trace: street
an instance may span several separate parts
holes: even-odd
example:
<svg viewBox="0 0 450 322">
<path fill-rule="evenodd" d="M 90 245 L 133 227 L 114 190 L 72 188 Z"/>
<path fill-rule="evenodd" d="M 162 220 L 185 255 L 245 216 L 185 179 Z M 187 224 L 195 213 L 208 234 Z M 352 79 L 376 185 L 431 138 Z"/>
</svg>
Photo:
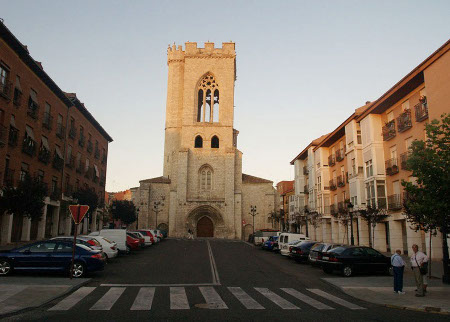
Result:
<svg viewBox="0 0 450 322">
<path fill-rule="evenodd" d="M 5 318 L 5 320 L 67 321 L 82 320 L 94 321 L 145 320 L 199 320 L 203 321 L 224 320 L 324 320 L 378 320 L 408 320 L 413 321 L 424 320 L 447 320 L 449 316 L 388 308 L 354 299 L 325 282 L 320 278 L 328 277 L 319 269 L 306 265 L 300 264 L 274 253 L 264 251 L 243 242 L 212 239 L 196 240 L 168 239 L 158 244 L 126 256 L 121 256 L 111 261 L 102 272 L 90 275 L 92 281 L 67 296 L 57 299 L 38 309 Z"/>
</svg>

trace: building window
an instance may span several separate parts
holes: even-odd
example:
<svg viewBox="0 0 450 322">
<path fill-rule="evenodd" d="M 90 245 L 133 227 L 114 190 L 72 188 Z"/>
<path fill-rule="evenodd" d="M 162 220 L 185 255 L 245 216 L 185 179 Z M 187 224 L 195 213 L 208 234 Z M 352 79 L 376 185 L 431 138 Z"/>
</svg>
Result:
<svg viewBox="0 0 450 322">
<path fill-rule="evenodd" d="M 9 78 L 9 70 L 4 66 L 0 64 L 0 94 L 9 98 L 10 93 Z"/>
<path fill-rule="evenodd" d="M 197 137 L 196 135 L 195 142 L 195 146 L 193 147 L 198 148 L 202 148 L 203 146 L 203 140 L 201 136 L 199 134 Z"/>
<path fill-rule="evenodd" d="M 365 162 L 366 168 L 366 177 L 368 178 L 372 176 L 373 176 L 373 169 L 372 160 L 367 160 L 369 161 Z"/>
<path fill-rule="evenodd" d="M 214 78 L 212 74 L 206 74 L 199 82 L 197 88 L 198 88 L 197 107 L 197 122 L 219 122 L 219 87 Z"/>
<path fill-rule="evenodd" d="M 212 190 L 213 170 L 208 166 L 203 166 L 200 170 L 200 189 L 203 191 L 208 191 Z"/>
<path fill-rule="evenodd" d="M 57 191 L 58 187 L 58 178 L 56 177 L 52 177 L 51 192 L 51 193 L 55 193 Z"/>
<path fill-rule="evenodd" d="M 217 136 L 213 136 L 211 142 L 211 148 L 219 148 L 219 138 Z"/>
<path fill-rule="evenodd" d="M 25 163 L 22 163 L 21 166 L 20 177 L 20 181 L 24 181 L 26 176 L 28 175 L 29 171 L 29 165 Z"/>
<path fill-rule="evenodd" d="M 361 133 L 361 131 L 359 130 L 357 130 L 357 142 L 358 144 L 362 144 Z"/>
</svg>

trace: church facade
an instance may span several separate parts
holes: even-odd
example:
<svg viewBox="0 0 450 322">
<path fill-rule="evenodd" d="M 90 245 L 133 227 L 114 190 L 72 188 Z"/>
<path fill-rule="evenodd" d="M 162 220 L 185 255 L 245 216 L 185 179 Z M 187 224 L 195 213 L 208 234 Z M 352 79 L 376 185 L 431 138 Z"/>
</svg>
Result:
<svg viewBox="0 0 450 322">
<path fill-rule="evenodd" d="M 186 237 L 189 230 L 197 237 L 213 237 L 235 239 L 245 239 L 253 230 L 253 220 L 255 230 L 270 227 L 269 214 L 276 209 L 277 197 L 272 181 L 248 175 L 242 173 L 242 153 L 237 146 L 238 131 L 233 127 L 234 119 L 234 91 L 236 76 L 236 61 L 235 44 L 231 42 L 223 43 L 221 48 L 215 48 L 213 43 L 205 43 L 205 48 L 198 48 L 196 42 L 186 42 L 185 48 L 173 46 L 168 48 L 168 80 L 166 114 L 163 176 L 140 181 L 140 186 L 133 189 L 134 201 L 138 209 L 138 227 L 165 229 L 171 237 Z M 256 206 L 256 216 L 251 216 L 251 206 Z"/>
</svg>

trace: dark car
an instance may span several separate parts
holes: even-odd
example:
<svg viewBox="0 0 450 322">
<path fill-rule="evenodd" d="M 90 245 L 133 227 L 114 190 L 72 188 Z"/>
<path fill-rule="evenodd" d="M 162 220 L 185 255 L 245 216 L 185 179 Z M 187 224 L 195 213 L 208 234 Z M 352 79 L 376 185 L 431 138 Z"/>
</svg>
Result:
<svg viewBox="0 0 450 322">
<path fill-rule="evenodd" d="M 0 252 L 0 275 L 7 275 L 15 271 L 25 271 L 69 272 L 70 270 L 72 255 L 72 242 L 50 240 L 33 243 L 7 251 Z M 82 277 L 87 273 L 102 270 L 104 269 L 105 259 L 101 251 L 94 250 L 86 246 L 77 244 L 75 250 L 73 277 Z"/>
<path fill-rule="evenodd" d="M 339 246 L 322 255 L 321 262 L 322 260 L 322 267 L 324 272 L 330 274 L 336 270 L 340 271 L 346 278 L 357 273 L 384 273 L 389 274 L 391 270 L 390 258 L 385 256 L 374 249 L 370 247 L 356 246 Z"/>
<path fill-rule="evenodd" d="M 342 246 L 342 244 L 332 243 L 316 243 L 311 249 L 309 253 L 309 256 L 308 261 L 311 265 L 315 266 L 321 266 L 322 262 L 321 258 L 322 258 L 323 254 L 327 253 L 330 250 L 339 246 Z"/>
<path fill-rule="evenodd" d="M 299 262 L 304 262 L 308 260 L 308 255 L 309 257 L 310 249 L 318 242 L 314 241 L 303 241 L 291 247 L 290 250 L 289 256 Z"/>
<path fill-rule="evenodd" d="M 277 246 L 278 244 L 278 236 L 270 236 L 269 239 L 262 244 L 262 249 L 269 250 L 274 250 L 274 248 L 275 242 Z"/>
</svg>

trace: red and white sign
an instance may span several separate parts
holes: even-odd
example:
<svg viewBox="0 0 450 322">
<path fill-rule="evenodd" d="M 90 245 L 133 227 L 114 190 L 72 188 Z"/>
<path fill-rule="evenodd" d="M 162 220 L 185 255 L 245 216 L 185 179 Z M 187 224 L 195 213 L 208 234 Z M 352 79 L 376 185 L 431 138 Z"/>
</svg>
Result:
<svg viewBox="0 0 450 322">
<path fill-rule="evenodd" d="M 85 205 L 70 205 L 69 208 L 70 211 L 74 221 L 76 224 L 80 224 L 84 217 L 88 211 L 89 210 L 89 206 Z"/>
<path fill-rule="evenodd" d="M 246 223 L 246 221 L 244 220 L 242 220 L 242 225 L 245 225 Z"/>
</svg>

